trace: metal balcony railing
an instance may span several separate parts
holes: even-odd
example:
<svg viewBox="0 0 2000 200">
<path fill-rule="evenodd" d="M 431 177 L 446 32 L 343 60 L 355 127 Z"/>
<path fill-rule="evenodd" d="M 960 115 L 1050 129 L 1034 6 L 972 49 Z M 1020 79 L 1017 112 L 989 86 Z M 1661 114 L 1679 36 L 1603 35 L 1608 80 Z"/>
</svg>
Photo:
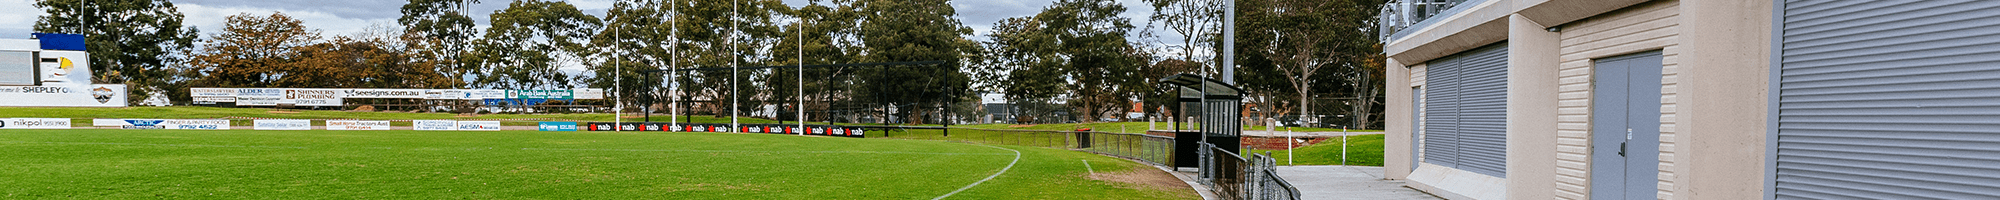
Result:
<svg viewBox="0 0 2000 200">
<path fill-rule="evenodd" d="M 1405 29 L 1420 28 L 1427 24 L 1426 21 L 1433 17 L 1445 16 L 1457 5 L 1465 4 L 1468 0 L 1392 0 L 1381 7 L 1379 32 L 1380 41 L 1388 42 L 1401 37 Z M 1474 0 L 1478 2 L 1484 0 Z"/>
</svg>

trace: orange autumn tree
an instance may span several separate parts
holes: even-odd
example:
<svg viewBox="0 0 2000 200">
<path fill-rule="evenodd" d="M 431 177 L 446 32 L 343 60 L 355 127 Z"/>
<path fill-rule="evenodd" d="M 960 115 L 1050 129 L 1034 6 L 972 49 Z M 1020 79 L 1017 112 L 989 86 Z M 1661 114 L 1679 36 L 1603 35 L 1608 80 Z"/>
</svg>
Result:
<svg viewBox="0 0 2000 200">
<path fill-rule="evenodd" d="M 450 87 L 454 80 L 438 72 L 436 62 L 418 58 L 417 50 L 430 43 L 423 38 L 386 28 L 375 28 L 371 31 L 353 36 L 339 36 L 323 40 L 318 30 L 307 28 L 298 20 L 281 13 L 259 16 L 245 13 L 228 17 L 223 32 L 210 35 L 211 39 L 203 41 L 201 51 L 191 54 L 192 85 L 199 87 L 279 87 L 302 88 L 441 88 Z"/>
</svg>

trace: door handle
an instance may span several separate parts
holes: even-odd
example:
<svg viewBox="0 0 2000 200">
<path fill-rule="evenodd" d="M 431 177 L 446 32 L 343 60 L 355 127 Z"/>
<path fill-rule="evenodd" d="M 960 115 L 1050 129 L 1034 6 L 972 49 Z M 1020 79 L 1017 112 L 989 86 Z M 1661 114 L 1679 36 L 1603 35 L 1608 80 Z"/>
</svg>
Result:
<svg viewBox="0 0 2000 200">
<path fill-rule="evenodd" d="M 1621 142 L 1619 151 L 1617 154 L 1624 158 L 1626 155 L 1627 144 L 1630 142 Z"/>
</svg>

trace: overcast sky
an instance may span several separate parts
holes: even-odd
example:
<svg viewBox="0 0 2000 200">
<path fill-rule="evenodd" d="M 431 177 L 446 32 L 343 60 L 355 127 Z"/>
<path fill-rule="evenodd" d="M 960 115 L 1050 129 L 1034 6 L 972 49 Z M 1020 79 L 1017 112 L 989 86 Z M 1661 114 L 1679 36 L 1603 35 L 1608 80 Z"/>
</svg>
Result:
<svg viewBox="0 0 2000 200">
<path fill-rule="evenodd" d="M 396 26 L 395 20 L 401 15 L 399 9 L 407 0 L 173 0 L 186 17 L 186 25 L 200 28 L 204 37 L 215 30 L 219 30 L 226 16 L 243 13 L 262 14 L 282 12 L 301 20 L 309 27 L 323 30 L 326 36 L 347 35 L 362 31 L 372 25 Z M 964 24 L 977 30 L 975 38 L 983 39 L 992 24 L 1004 18 L 1034 15 L 1053 0 L 960 0 L 952 2 Z M 38 16 L 46 16 L 45 12 L 32 6 L 34 0 L 0 0 L 0 38 L 27 38 Z M 1146 16 L 1152 14 L 1150 6 L 1139 0 L 1120 0 L 1129 10 L 1124 15 L 1133 20 L 1134 26 L 1146 26 Z M 475 18 L 483 27 L 487 22 L 487 15 L 496 10 L 504 9 L 511 0 L 487 0 L 473 7 Z M 612 0 L 570 0 L 568 2 L 591 14 L 602 16 L 612 4 Z M 796 7 L 810 4 L 807 0 L 783 0 L 786 4 Z"/>
<path fill-rule="evenodd" d="M 200 28 L 202 37 L 207 37 L 221 28 L 226 16 L 247 13 L 265 15 L 275 12 L 281 12 L 300 20 L 308 27 L 322 30 L 325 36 L 351 35 L 365 30 L 371 26 L 394 27 L 400 26 L 395 20 L 401 16 L 400 9 L 408 0 L 172 0 L 186 18 L 185 25 Z M 963 24 L 976 30 L 974 40 L 984 40 L 993 23 L 1005 18 L 1035 15 L 1054 0 L 958 0 L 952 2 Z M 47 16 L 45 12 L 31 5 L 36 0 L 0 0 L 0 38 L 23 39 L 29 38 L 38 16 Z M 1148 23 L 1147 18 L 1152 12 L 1151 6 L 1140 0 L 1118 0 L 1129 9 L 1122 16 L 1131 19 L 1134 26 L 1140 26 L 1131 32 L 1136 35 L 1144 30 Z M 471 8 L 475 19 L 481 28 L 487 27 L 489 16 L 493 11 L 505 9 L 512 0 L 485 0 Z M 588 14 L 603 16 L 613 4 L 613 0 L 566 0 Z M 581 64 L 569 63 L 560 70 L 574 74 L 585 69 Z M 787 5 L 798 7 L 811 4 L 809 0 L 783 0 Z M 1166 38 L 1180 38 L 1171 31 L 1155 30 L 1156 34 Z M 1165 40 L 1170 43 L 1179 44 L 1178 40 Z"/>
</svg>

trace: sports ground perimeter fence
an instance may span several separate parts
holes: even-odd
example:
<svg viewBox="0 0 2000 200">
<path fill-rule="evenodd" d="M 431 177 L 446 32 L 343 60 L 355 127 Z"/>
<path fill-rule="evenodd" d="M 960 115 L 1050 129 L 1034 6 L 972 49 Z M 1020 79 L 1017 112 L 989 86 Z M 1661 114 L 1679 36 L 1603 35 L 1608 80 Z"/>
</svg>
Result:
<svg viewBox="0 0 2000 200">
<path fill-rule="evenodd" d="M 1263 154 L 1253 154 L 1247 159 L 1235 153 L 1207 143 L 1201 143 L 1203 151 L 1199 151 L 1201 160 L 1201 181 L 1215 191 L 1220 198 L 1235 200 L 1258 200 L 1277 199 L 1292 200 L 1299 199 L 1299 190 L 1276 174 L 1275 166 L 1275 159 Z"/>
<path fill-rule="evenodd" d="M 1003 130 L 930 127 L 869 127 L 869 129 L 881 129 L 875 137 L 902 139 L 934 140 L 984 144 L 1031 146 L 1079 150 L 1132 159 L 1158 166 L 1171 166 L 1174 158 L 1175 139 L 1170 137 L 1141 134 L 1069 131 Z M 1267 155 L 1253 154 L 1248 158 L 1207 143 L 1196 143 L 1201 145 L 1197 157 L 1201 164 L 1199 182 L 1206 186 L 1220 198 L 1232 200 L 1299 200 L 1299 190 L 1276 174 L 1275 160 Z"/>
</svg>

